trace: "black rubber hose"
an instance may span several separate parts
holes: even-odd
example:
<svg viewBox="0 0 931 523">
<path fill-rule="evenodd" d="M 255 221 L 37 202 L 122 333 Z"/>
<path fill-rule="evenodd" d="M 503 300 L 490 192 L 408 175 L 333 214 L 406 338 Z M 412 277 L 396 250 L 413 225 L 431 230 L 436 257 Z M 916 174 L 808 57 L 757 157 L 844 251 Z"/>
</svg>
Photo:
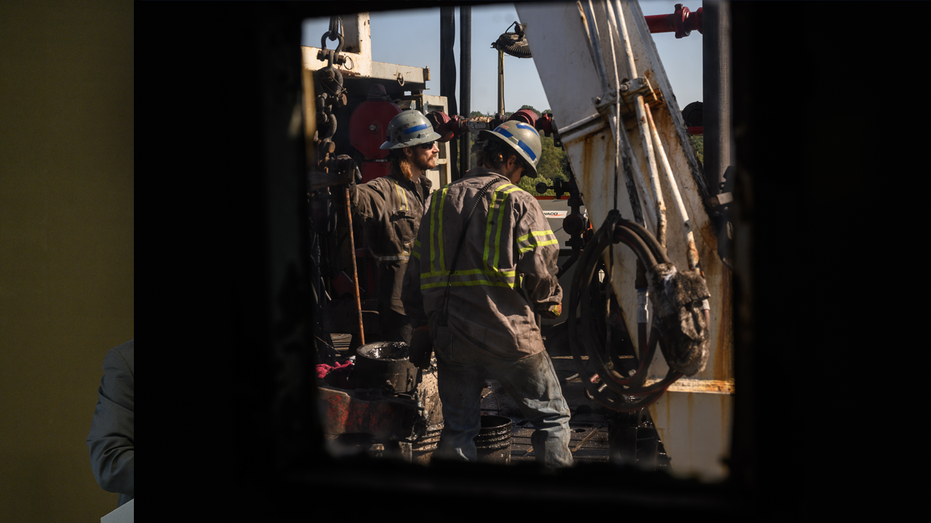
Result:
<svg viewBox="0 0 931 523">
<path fill-rule="evenodd" d="M 654 236 L 641 225 L 631 221 L 625 220 L 619 220 L 616 226 L 625 227 L 629 229 L 639 238 L 647 244 L 656 260 L 660 263 L 671 263 L 665 249 L 659 243 Z M 644 265 L 649 269 L 653 265 L 647 265 L 644 259 Z"/>
<path fill-rule="evenodd" d="M 604 383 L 616 392 L 626 395 L 638 395 L 649 394 L 666 386 L 680 376 L 673 377 L 672 370 L 663 381 L 645 388 L 626 386 L 640 380 L 651 362 L 643 360 L 643 365 L 638 365 L 638 370 L 633 377 L 623 376 L 612 369 L 608 369 L 601 358 L 601 353 L 610 352 L 611 347 L 605 348 L 590 345 L 589 350 L 589 359 L 594 361 L 600 375 L 604 376 Z M 650 267 L 655 266 L 656 262 L 651 253 L 644 246 L 648 243 L 655 243 L 649 241 L 652 235 L 643 228 L 631 222 L 619 221 L 615 224 L 614 233 L 612 239 L 621 241 L 633 249 L 644 264 Z M 608 245 L 599 244 L 603 251 Z"/>
<path fill-rule="evenodd" d="M 576 364 L 582 377 L 584 365 L 582 357 L 583 348 L 590 363 L 609 391 L 605 394 L 589 379 L 581 379 L 589 394 L 605 406 L 614 410 L 631 411 L 647 406 L 658 399 L 674 381 L 683 375 L 670 369 L 664 379 L 647 387 L 641 387 L 655 351 L 657 336 L 654 328 L 647 346 L 643 348 L 637 370 L 633 376 L 624 376 L 605 365 L 602 354 L 612 355 L 612 364 L 616 367 L 618 360 L 611 347 L 605 347 L 603 342 L 596 342 L 592 333 L 597 331 L 593 326 L 591 286 L 603 252 L 617 242 L 622 242 L 632 249 L 645 266 L 652 267 L 656 265 L 658 257 L 664 264 L 669 262 L 665 251 L 648 231 L 638 224 L 621 219 L 616 211 L 612 211 L 592 240 L 585 248 L 579 260 L 580 266 L 574 275 L 570 297 L 570 344 Z M 578 312 L 586 323 L 585 329 L 579 329 L 577 323 Z M 642 396 L 639 400 L 634 401 L 624 398 Z"/>
<path fill-rule="evenodd" d="M 512 56 L 520 58 L 532 58 L 529 44 L 523 36 L 515 33 L 505 33 L 498 38 L 495 44 L 496 48 Z"/>
</svg>

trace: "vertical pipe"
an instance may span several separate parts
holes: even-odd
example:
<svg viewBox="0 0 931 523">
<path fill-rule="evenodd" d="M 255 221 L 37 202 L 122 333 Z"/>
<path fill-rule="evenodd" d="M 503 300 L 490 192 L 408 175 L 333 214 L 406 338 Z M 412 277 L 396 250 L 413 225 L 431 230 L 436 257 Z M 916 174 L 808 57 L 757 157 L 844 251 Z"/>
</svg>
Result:
<svg viewBox="0 0 931 523">
<path fill-rule="evenodd" d="M 470 104 L 471 86 L 471 6 L 460 6 L 460 59 L 461 67 L 460 94 L 461 114 L 465 119 L 470 116 L 471 108 Z M 463 133 L 460 139 L 460 175 L 464 176 L 470 167 L 470 143 L 471 133 Z"/>
<path fill-rule="evenodd" d="M 454 46 L 456 37 L 455 30 L 455 6 L 450 6 L 440 7 L 440 50 L 441 54 L 440 71 L 440 95 L 447 98 L 448 110 L 450 114 L 459 114 L 457 103 L 456 78 L 457 74 L 456 69 Z M 450 174 L 450 182 L 459 179 L 458 141 L 450 141 L 450 156 L 448 163 Z"/>
<path fill-rule="evenodd" d="M 734 163 L 731 150 L 730 113 L 730 13 L 729 5 L 725 2 L 717 1 L 708 1 L 703 3 L 703 89 L 704 161 L 703 170 L 707 180 L 710 194 L 714 195 L 720 192 L 719 186 L 726 168 Z"/>
<path fill-rule="evenodd" d="M 618 28 L 620 37 L 624 48 L 625 56 L 625 61 L 628 72 L 628 78 L 633 79 L 638 76 L 628 33 L 624 14 L 622 10 L 623 8 L 620 2 L 615 1 L 613 8 L 610 2 L 606 5 L 609 13 L 609 20 L 614 22 Z"/>
<path fill-rule="evenodd" d="M 358 274 L 353 231 L 350 190 L 347 185 L 344 191 L 345 203 L 345 209 L 348 227 L 351 252 L 350 258 L 352 263 L 353 277 L 353 289 L 358 319 L 358 344 L 353 339 L 353 346 L 349 349 L 354 353 L 354 348 L 365 344 L 364 335 L 364 328 L 358 279 Z"/>
<path fill-rule="evenodd" d="M 644 190 L 648 204 L 653 208 L 656 214 L 656 225 L 659 237 L 664 242 L 666 225 L 665 214 L 665 206 L 660 184 L 653 143 L 645 112 L 647 108 L 641 95 L 637 95 L 634 99 L 638 125 L 640 132 L 652 190 L 656 203 L 655 207 L 649 192 Z M 632 80 L 639 77 L 636 67 L 625 17 L 622 6 L 617 2 L 617 9 L 613 9 L 612 4 L 607 2 L 608 19 L 609 25 L 613 23 L 617 26 L 618 36 L 621 40 L 629 77 Z"/>
<path fill-rule="evenodd" d="M 589 47 L 592 54 L 593 61 L 601 81 L 602 93 L 608 93 L 610 86 L 608 80 L 606 68 L 600 44 L 599 36 L 593 7 L 590 0 L 584 5 L 577 1 L 583 27 L 588 36 Z"/>
<path fill-rule="evenodd" d="M 498 99 L 497 114 L 503 115 L 505 110 L 504 107 L 504 53 L 500 48 L 498 51 Z"/>
</svg>

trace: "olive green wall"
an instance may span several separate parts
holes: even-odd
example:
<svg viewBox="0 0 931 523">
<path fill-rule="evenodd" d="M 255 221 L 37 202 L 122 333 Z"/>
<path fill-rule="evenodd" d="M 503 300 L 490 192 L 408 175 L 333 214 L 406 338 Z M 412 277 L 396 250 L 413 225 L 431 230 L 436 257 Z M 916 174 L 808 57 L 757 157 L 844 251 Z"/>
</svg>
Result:
<svg viewBox="0 0 931 523">
<path fill-rule="evenodd" d="M 133 3 L 124 1 L 56 2 L 0 2 L 0 522 L 94 522 L 116 507 L 117 495 L 100 490 L 92 474 L 85 440 L 96 402 L 105 351 L 134 337 L 134 154 Z"/>
</svg>

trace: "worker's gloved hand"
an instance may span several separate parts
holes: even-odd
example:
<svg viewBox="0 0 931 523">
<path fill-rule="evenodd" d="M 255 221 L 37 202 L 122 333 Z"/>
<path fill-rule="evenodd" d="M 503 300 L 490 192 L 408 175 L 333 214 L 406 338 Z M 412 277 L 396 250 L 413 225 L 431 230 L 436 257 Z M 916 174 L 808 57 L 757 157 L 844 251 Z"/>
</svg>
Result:
<svg viewBox="0 0 931 523">
<path fill-rule="evenodd" d="M 349 192 L 349 203 L 354 205 L 357 193 L 356 185 L 361 182 L 362 178 L 360 169 L 354 160 L 349 155 L 340 155 L 335 158 L 336 173 L 333 179 L 337 183 L 330 188 L 334 203 L 340 208 L 345 208 L 346 200 L 345 190 L 348 186 Z"/>
<path fill-rule="evenodd" d="M 429 329 L 426 325 L 418 328 L 413 331 L 409 348 L 409 361 L 419 368 L 425 369 L 430 367 L 433 349 L 433 344 Z"/>
<path fill-rule="evenodd" d="M 555 319 L 559 317 L 561 313 L 561 305 L 562 304 L 558 303 L 537 311 L 544 318 L 551 319 Z"/>
</svg>

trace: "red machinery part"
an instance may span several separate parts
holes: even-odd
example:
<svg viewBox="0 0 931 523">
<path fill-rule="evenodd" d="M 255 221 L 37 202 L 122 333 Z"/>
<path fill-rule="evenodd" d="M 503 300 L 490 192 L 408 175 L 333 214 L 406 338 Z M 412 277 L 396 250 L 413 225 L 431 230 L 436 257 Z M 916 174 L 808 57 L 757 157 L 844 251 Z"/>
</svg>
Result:
<svg viewBox="0 0 931 523">
<path fill-rule="evenodd" d="M 335 435 L 346 433 L 363 433 L 373 435 L 376 440 L 403 439 L 411 436 L 412 430 L 405 422 L 407 411 L 417 412 L 417 405 L 415 401 L 391 397 L 377 397 L 363 400 L 355 390 L 345 390 L 319 384 L 318 390 L 323 408 L 324 433 Z"/>
<path fill-rule="evenodd" d="M 675 10 L 673 14 L 663 15 L 653 15 L 645 17 L 651 33 L 675 32 L 676 38 L 681 38 L 689 35 L 692 30 L 697 30 L 703 34 L 702 27 L 702 7 L 693 13 L 686 7 L 681 4 L 675 4 Z"/>
<path fill-rule="evenodd" d="M 460 128 L 459 123 L 460 118 L 458 115 L 451 118 L 441 111 L 434 111 L 425 115 L 432 125 L 435 131 L 442 136 L 439 139 L 440 142 L 446 142 L 458 136 Z"/>
<path fill-rule="evenodd" d="M 521 109 L 511 115 L 508 119 L 525 123 L 531 126 L 535 126 L 538 116 L 535 112 L 527 109 Z"/>
<path fill-rule="evenodd" d="M 349 124 L 350 144 L 361 153 L 368 160 L 387 158 L 388 150 L 383 150 L 379 147 L 385 142 L 387 127 L 392 118 L 401 112 L 401 108 L 389 101 L 381 101 L 367 100 L 359 105 L 351 115 Z"/>
<path fill-rule="evenodd" d="M 540 132 L 546 136 L 551 136 L 554 126 L 552 113 L 546 113 L 541 116 L 537 121 L 534 127 Z"/>
<path fill-rule="evenodd" d="M 493 128 L 500 124 L 500 115 L 492 118 L 484 117 L 478 117 L 470 119 L 465 119 L 458 115 L 449 116 L 441 111 L 434 111 L 425 115 L 435 131 L 442 136 L 438 141 L 445 142 L 460 136 L 463 131 L 464 124 L 477 124 Z M 539 117 L 534 111 L 527 109 L 521 109 L 511 115 L 508 119 L 522 122 L 532 126 L 546 136 L 551 136 L 554 127 L 552 114 L 545 114 Z"/>
</svg>

